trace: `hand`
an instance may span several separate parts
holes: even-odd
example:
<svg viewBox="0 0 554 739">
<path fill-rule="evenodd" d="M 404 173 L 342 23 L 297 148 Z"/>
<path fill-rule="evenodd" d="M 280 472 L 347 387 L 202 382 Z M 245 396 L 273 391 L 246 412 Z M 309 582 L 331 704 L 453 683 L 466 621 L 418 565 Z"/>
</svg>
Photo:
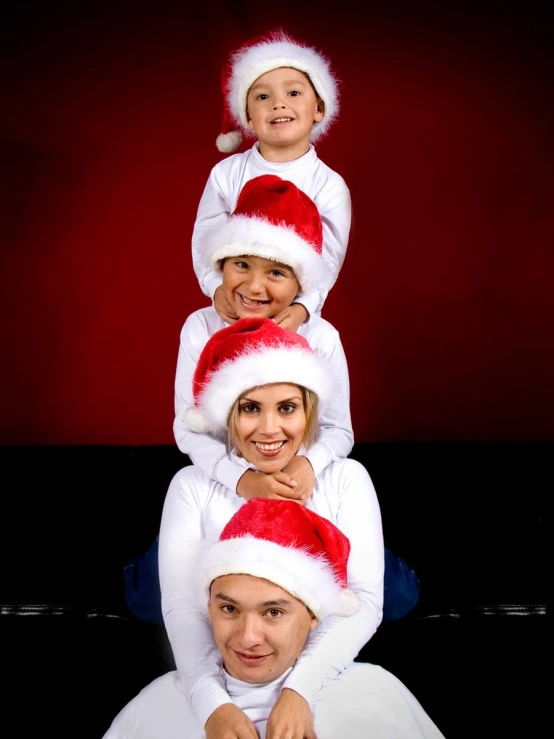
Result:
<svg viewBox="0 0 554 739">
<path fill-rule="evenodd" d="M 299 303 L 293 303 L 278 314 L 274 316 L 272 320 L 283 328 L 291 331 L 296 332 L 300 326 L 309 318 L 309 314 L 305 306 Z"/>
<path fill-rule="evenodd" d="M 266 730 L 266 739 L 317 739 L 313 726 L 313 716 L 308 702 L 301 696 L 293 690 L 284 688 L 269 715 Z"/>
<path fill-rule="evenodd" d="M 312 495 L 315 477 L 311 462 L 304 456 L 295 456 L 280 472 L 285 473 L 296 483 L 295 491 L 300 494 L 302 502 L 305 504 Z"/>
<path fill-rule="evenodd" d="M 226 299 L 222 286 L 220 284 L 214 294 L 213 303 L 215 310 L 225 323 L 231 324 L 239 318 L 230 302 Z"/>
<path fill-rule="evenodd" d="M 259 739 L 258 734 L 253 724 L 242 710 L 232 703 L 225 703 L 218 707 L 209 717 L 204 727 L 206 739 Z"/>
<path fill-rule="evenodd" d="M 257 472 L 253 470 L 248 470 L 240 477 L 236 490 L 239 495 L 247 500 L 257 497 L 277 499 L 291 499 L 300 502 L 301 494 L 296 492 L 297 483 L 285 472 L 276 472 L 271 475 L 261 472 Z"/>
</svg>

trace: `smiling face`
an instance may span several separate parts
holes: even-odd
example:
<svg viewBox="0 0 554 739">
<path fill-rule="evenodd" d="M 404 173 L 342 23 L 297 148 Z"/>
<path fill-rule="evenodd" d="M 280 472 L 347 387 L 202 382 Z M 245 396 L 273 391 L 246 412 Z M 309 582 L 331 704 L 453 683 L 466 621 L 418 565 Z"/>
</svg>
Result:
<svg viewBox="0 0 554 739">
<path fill-rule="evenodd" d="M 255 80 L 247 95 L 247 115 L 249 128 L 254 131 L 258 139 L 260 152 L 265 159 L 279 161 L 279 150 L 286 148 L 289 159 L 298 158 L 308 151 L 311 130 L 314 122 L 323 120 L 323 102 L 319 100 L 309 79 L 300 71 L 292 68 L 284 67 L 269 71 Z"/>
<path fill-rule="evenodd" d="M 208 611 L 216 644 L 222 656 L 225 668 L 232 677 L 250 683 L 268 683 L 278 678 L 293 665 L 305 644 L 309 631 L 317 626 L 317 620 L 303 603 L 278 586 L 266 580 L 248 575 L 227 575 L 216 579 L 211 583 Z"/>
<path fill-rule="evenodd" d="M 254 256 L 226 257 L 223 266 L 223 292 L 225 297 L 234 308 L 237 315 L 241 318 L 254 316 L 272 318 L 291 304 L 300 291 L 299 283 L 292 269 L 285 265 L 265 258 Z"/>
<path fill-rule="evenodd" d="M 297 453 L 304 440 L 308 424 L 304 400 L 304 392 L 295 384 L 277 383 L 251 389 L 242 394 L 238 401 L 234 422 L 233 443 L 239 454 L 261 471 L 270 474 L 282 469 Z"/>
</svg>

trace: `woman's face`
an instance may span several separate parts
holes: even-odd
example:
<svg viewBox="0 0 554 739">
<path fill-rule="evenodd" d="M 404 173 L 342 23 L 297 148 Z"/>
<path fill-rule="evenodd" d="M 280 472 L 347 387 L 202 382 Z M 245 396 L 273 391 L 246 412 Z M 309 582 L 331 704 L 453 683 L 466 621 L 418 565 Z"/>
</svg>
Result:
<svg viewBox="0 0 554 739">
<path fill-rule="evenodd" d="M 302 443 L 307 423 L 302 391 L 296 384 L 277 383 L 248 390 L 239 398 L 237 419 L 234 437 L 235 446 L 245 459 L 256 466 L 260 471 L 271 474 L 284 468 L 297 453 Z"/>
</svg>

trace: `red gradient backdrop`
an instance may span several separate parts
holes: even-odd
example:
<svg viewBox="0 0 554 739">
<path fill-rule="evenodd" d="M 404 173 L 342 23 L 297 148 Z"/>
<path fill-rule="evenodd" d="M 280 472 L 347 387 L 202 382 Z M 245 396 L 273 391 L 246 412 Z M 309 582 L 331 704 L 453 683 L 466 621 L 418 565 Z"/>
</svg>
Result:
<svg viewBox="0 0 554 739">
<path fill-rule="evenodd" d="M 352 416 L 357 441 L 428 439 L 524 440 L 554 438 L 554 256 L 554 133 L 552 23 L 538 3 L 522 3 L 517 11 L 503 3 L 474 10 L 400 3 L 340 3 L 330 12 L 317 2 L 252 4 L 218 1 L 207 3 L 110 3 L 81 8 L 79 3 L 19 3 L 7 13 L 1 32 L 5 72 L 0 128 L 2 172 L 2 403 L 0 444 L 172 444 L 173 384 L 180 328 L 188 313 L 209 303 L 198 287 L 191 265 L 190 236 L 198 201 L 211 166 L 221 157 L 214 146 L 222 114 L 218 72 L 228 50 L 277 25 L 328 53 L 342 82 L 341 118 L 317 149 L 321 158 L 345 177 L 353 197 L 353 229 L 345 263 L 322 314 L 340 330 L 350 367 Z"/>
</svg>

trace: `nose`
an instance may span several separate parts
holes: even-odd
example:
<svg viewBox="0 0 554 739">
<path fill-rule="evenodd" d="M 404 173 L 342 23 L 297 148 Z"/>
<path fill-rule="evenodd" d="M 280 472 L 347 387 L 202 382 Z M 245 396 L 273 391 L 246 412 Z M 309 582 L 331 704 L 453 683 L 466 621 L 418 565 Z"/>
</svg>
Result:
<svg viewBox="0 0 554 739">
<path fill-rule="evenodd" d="M 260 627 L 259 617 L 255 614 L 245 614 L 241 619 L 238 628 L 237 637 L 239 645 L 243 649 L 250 649 L 262 643 L 264 639 Z"/>
<path fill-rule="evenodd" d="M 259 419 L 259 432 L 265 436 L 273 436 L 279 432 L 279 426 L 277 414 L 272 410 L 262 410 Z"/>
<path fill-rule="evenodd" d="M 261 295 L 264 291 L 264 287 L 262 275 L 253 269 L 249 274 L 247 282 L 249 290 L 252 296 L 257 295 Z"/>
<path fill-rule="evenodd" d="M 273 106 L 272 105 L 273 110 L 285 108 L 285 104 L 284 100 L 282 100 L 280 96 L 279 96 L 274 99 Z"/>
</svg>

